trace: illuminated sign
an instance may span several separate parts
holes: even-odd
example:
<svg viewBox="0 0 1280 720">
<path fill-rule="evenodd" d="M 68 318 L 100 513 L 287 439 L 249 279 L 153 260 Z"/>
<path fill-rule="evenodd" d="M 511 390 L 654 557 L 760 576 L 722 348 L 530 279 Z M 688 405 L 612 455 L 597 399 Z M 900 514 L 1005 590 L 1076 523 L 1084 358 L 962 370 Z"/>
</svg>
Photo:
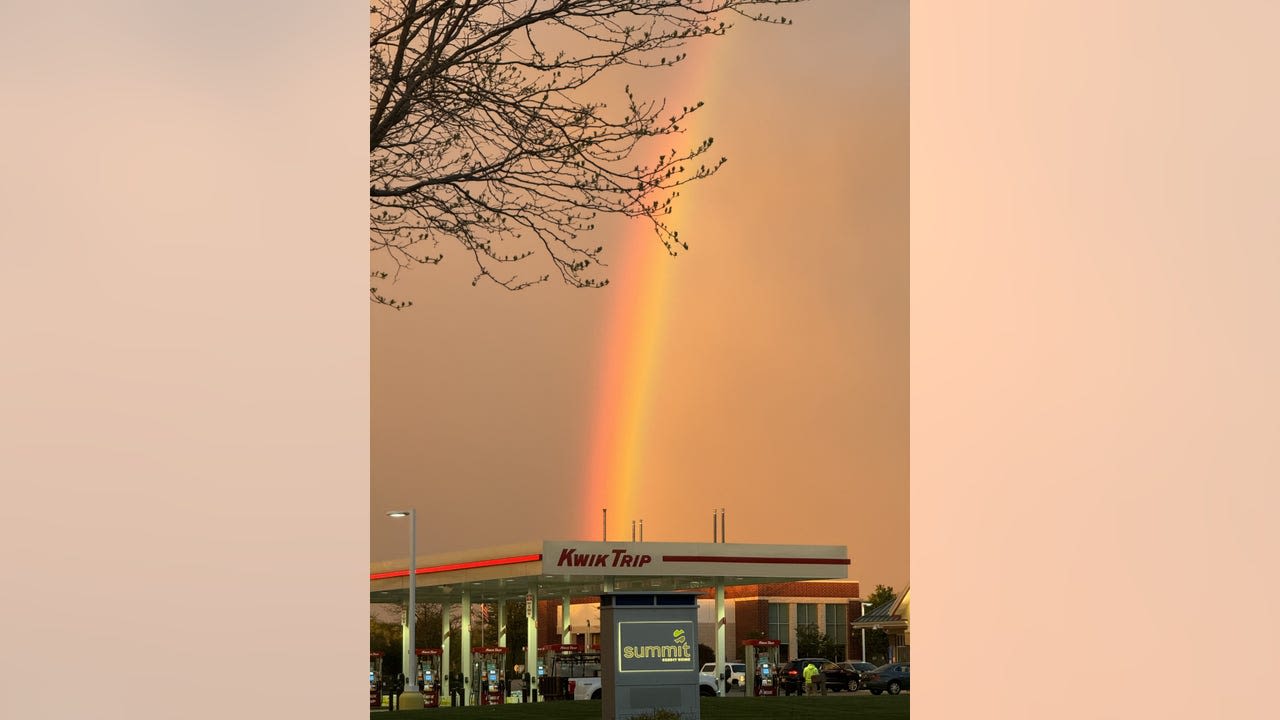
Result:
<svg viewBox="0 0 1280 720">
<path fill-rule="evenodd" d="M 696 669 L 696 651 L 689 643 L 694 631 L 692 621 L 620 621 L 617 626 L 618 639 L 617 648 L 618 668 L 620 672 L 648 672 L 677 671 L 684 672 Z"/>
<path fill-rule="evenodd" d="M 630 553 L 624 548 L 614 548 L 606 552 L 581 552 L 575 547 L 565 547 L 561 551 L 556 562 L 556 567 L 586 567 L 639 568 L 651 563 L 652 557 L 648 554 Z"/>
<path fill-rule="evenodd" d="M 803 546 L 799 551 L 786 546 L 640 542 L 544 541 L 541 556 L 542 573 L 554 576 L 681 576 L 704 576 L 803 577 L 813 579 L 847 578 L 850 561 L 843 546 Z"/>
</svg>

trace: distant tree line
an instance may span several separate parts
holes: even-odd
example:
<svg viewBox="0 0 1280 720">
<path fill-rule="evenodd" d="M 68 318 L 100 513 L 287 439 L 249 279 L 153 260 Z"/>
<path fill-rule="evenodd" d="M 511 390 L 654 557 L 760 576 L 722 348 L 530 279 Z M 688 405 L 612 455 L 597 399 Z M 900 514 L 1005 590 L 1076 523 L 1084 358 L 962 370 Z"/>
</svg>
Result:
<svg viewBox="0 0 1280 720">
<path fill-rule="evenodd" d="M 888 663 L 889 653 L 889 636 L 885 630 L 866 630 L 866 643 L 867 661 L 878 665 Z M 877 584 L 876 588 L 866 601 L 871 604 L 868 611 L 897 599 L 897 594 L 891 586 Z"/>
<path fill-rule="evenodd" d="M 370 616 L 370 650 L 383 652 L 383 673 L 393 675 L 402 671 L 402 628 L 398 622 L 386 622 Z M 510 672 L 515 664 L 523 664 L 525 656 L 523 650 L 527 645 L 527 629 L 525 619 L 525 600 L 521 598 L 507 601 L 507 647 L 511 649 L 508 654 L 506 670 Z M 417 610 L 415 631 L 417 648 L 443 648 L 440 607 L 435 604 L 420 604 Z M 484 603 L 472 605 L 473 618 L 471 628 L 472 647 L 494 646 L 498 644 L 499 627 L 497 623 L 498 613 L 494 603 L 487 603 L 488 620 L 485 616 Z M 450 657 L 444 670 L 463 667 L 461 656 L 461 617 L 452 617 L 450 625 Z"/>
</svg>

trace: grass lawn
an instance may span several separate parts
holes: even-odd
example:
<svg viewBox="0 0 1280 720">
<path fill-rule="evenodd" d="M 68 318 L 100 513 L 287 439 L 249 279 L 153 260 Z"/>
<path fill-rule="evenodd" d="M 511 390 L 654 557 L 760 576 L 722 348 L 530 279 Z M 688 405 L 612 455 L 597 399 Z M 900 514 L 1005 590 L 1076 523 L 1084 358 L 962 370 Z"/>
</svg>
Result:
<svg viewBox="0 0 1280 720">
<path fill-rule="evenodd" d="M 873 696 L 864 692 L 854 694 L 842 693 L 819 697 L 796 697 L 751 698 L 735 697 L 701 699 L 701 720 L 904 720 L 909 717 L 910 694 Z M 475 720 L 486 718 L 497 720 L 599 720 L 602 715 L 601 703 L 597 701 L 563 701 L 548 703 L 442 708 L 395 712 L 371 711 L 371 720 Z"/>
</svg>

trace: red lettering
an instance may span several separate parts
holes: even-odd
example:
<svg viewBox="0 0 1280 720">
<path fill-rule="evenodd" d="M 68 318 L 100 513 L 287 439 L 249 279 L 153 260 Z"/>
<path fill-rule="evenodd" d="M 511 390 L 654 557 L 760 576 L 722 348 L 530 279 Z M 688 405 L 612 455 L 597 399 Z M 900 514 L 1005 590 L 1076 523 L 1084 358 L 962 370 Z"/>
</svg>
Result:
<svg viewBox="0 0 1280 720">
<path fill-rule="evenodd" d="M 653 558 L 649 555 L 629 555 L 625 549 L 613 549 L 609 552 L 596 554 L 592 553 L 578 553 L 576 548 L 562 548 L 557 561 L 556 566 L 597 567 L 641 567 L 650 563 Z"/>
</svg>

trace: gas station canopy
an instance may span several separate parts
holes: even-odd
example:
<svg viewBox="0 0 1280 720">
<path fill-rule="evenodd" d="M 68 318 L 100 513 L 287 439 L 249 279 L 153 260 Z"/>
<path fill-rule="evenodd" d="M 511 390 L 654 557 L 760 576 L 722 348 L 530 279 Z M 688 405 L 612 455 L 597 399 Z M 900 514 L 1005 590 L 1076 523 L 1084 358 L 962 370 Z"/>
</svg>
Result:
<svg viewBox="0 0 1280 720">
<path fill-rule="evenodd" d="M 605 591 L 648 591 L 701 590 L 719 585 L 732 586 L 807 580 L 847 579 L 850 562 L 845 546 L 706 543 L 546 541 L 418 557 L 416 597 L 418 603 L 453 603 L 467 590 L 473 602 L 492 602 L 534 592 L 543 597 L 566 595 L 597 595 Z M 371 565 L 371 603 L 407 603 L 409 566 L 405 559 Z"/>
</svg>

